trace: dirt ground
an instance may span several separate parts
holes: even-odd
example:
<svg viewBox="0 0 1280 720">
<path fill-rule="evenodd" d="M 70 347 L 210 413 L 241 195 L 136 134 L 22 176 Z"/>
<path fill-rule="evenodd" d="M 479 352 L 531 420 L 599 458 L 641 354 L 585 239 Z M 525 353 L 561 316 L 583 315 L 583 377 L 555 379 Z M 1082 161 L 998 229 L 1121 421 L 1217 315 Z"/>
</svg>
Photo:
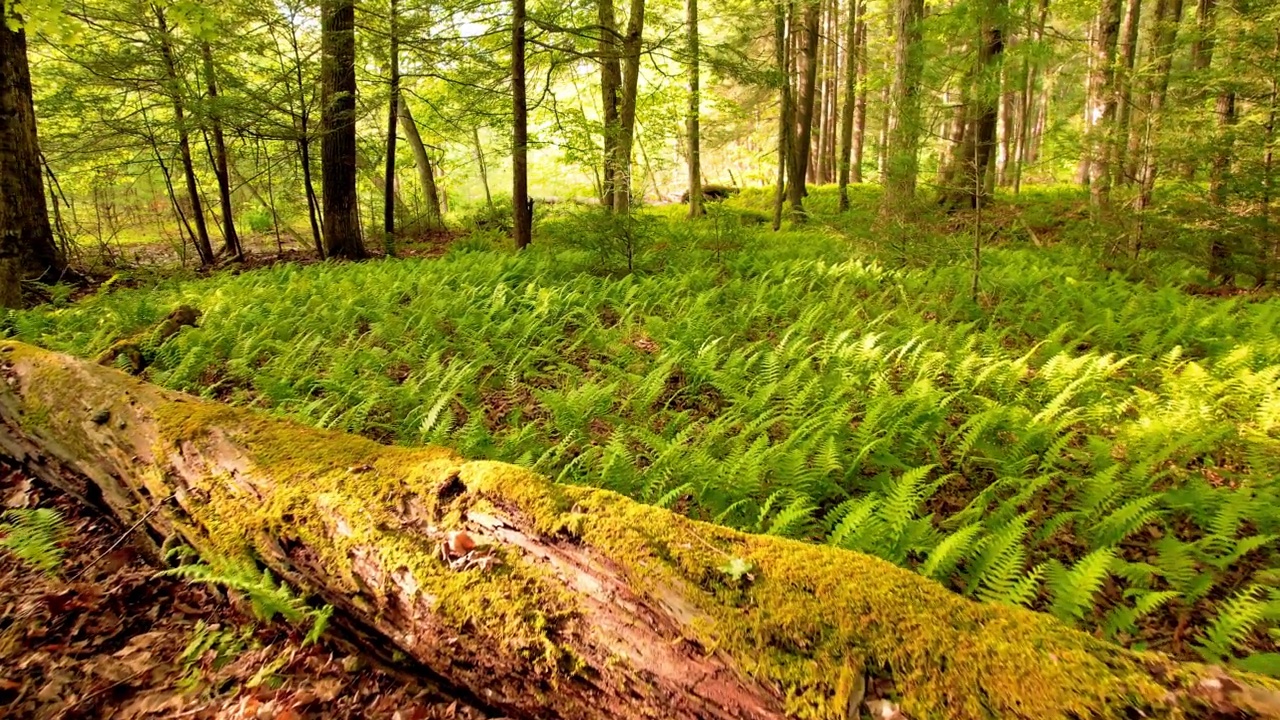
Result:
<svg viewBox="0 0 1280 720">
<path fill-rule="evenodd" d="M 0 548 L 0 718 L 192 718 L 196 720 L 277 720 L 371 718 L 402 720 L 477 720 L 487 716 L 461 702 L 373 667 L 364 658 L 329 641 L 304 646 L 303 631 L 280 623 L 265 624 L 254 619 L 246 603 L 213 587 L 160 576 L 131 545 L 123 530 L 67 496 L 40 485 L 11 466 L 0 464 L 0 509 L 47 507 L 59 510 L 70 533 L 60 545 L 66 552 L 56 576 L 47 576 Z"/>
</svg>

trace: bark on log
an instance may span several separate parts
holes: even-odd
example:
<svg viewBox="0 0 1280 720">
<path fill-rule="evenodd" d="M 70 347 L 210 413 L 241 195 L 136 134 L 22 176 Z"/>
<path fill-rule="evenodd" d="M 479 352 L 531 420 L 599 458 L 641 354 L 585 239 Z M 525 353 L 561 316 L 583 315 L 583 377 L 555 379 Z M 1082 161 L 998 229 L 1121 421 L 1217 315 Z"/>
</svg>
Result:
<svg viewBox="0 0 1280 720">
<path fill-rule="evenodd" d="M 522 468 L 491 462 L 466 462 L 445 449 L 386 447 L 361 438 L 317 430 L 163 390 L 110 368 L 6 340 L 0 343 L 0 452 L 91 504 L 104 507 L 128 525 L 144 519 L 154 547 L 175 536 L 203 553 L 255 559 L 304 592 L 333 605 L 340 616 L 493 712 L 517 718 L 855 718 L 863 672 L 890 677 L 910 718 L 1202 717 L 1210 704 L 1274 715 L 1274 682 L 1125 650 L 1023 609 L 971 602 L 916 574 L 858 553 L 775 538 L 746 535 L 638 504 L 608 491 L 556 485 Z M 733 560 L 744 576 L 723 570 Z"/>
</svg>

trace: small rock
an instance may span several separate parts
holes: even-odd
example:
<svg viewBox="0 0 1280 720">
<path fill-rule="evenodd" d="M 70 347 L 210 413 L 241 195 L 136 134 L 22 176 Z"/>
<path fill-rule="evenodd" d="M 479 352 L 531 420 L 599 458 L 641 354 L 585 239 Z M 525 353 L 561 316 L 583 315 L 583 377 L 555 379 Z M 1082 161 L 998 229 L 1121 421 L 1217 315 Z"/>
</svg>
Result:
<svg viewBox="0 0 1280 720">
<path fill-rule="evenodd" d="M 110 410 L 105 407 L 94 412 L 90 419 L 97 425 L 102 425 L 106 423 L 110 420 L 111 414 Z"/>
</svg>

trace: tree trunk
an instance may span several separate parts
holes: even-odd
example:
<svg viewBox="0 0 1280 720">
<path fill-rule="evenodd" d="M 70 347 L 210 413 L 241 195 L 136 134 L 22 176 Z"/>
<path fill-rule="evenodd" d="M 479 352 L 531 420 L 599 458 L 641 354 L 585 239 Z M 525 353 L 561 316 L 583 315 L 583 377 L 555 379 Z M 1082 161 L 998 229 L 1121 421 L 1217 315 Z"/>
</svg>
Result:
<svg viewBox="0 0 1280 720">
<path fill-rule="evenodd" d="M 1115 130 L 1112 140 L 1112 158 L 1113 184 L 1131 184 L 1133 179 L 1126 171 L 1129 162 L 1126 139 L 1129 133 L 1133 107 L 1132 78 L 1136 59 L 1142 0 L 1125 0 L 1123 17 L 1119 34 L 1118 62 L 1115 77 L 1117 104 Z"/>
<path fill-rule="evenodd" d="M 807 218 L 803 205 L 803 199 L 806 193 L 805 185 L 808 174 L 815 108 L 820 14 L 821 7 L 816 0 L 798 0 L 805 3 L 804 14 L 803 50 L 796 55 L 800 85 L 795 118 L 794 145 L 791 150 L 789 175 L 788 196 L 793 222 L 804 222 Z"/>
<path fill-rule="evenodd" d="M 775 14 L 775 60 L 781 83 L 780 93 L 778 140 L 778 168 L 774 201 L 773 230 L 778 231 L 781 225 L 787 176 L 790 168 L 790 154 L 794 129 L 793 112 L 788 14 L 789 0 L 775 0 L 774 6 Z"/>
<path fill-rule="evenodd" d="M 1117 97 L 1115 91 L 1115 57 L 1120 28 L 1121 0 L 1103 0 L 1099 8 L 1093 33 L 1090 93 L 1088 108 L 1090 122 L 1086 132 L 1086 160 L 1089 171 L 1090 202 L 1093 212 L 1100 216 L 1109 209 L 1111 176 L 1110 153 L 1113 144 Z"/>
<path fill-rule="evenodd" d="M 617 161 L 617 146 L 620 134 L 619 119 L 619 95 L 622 86 L 621 53 L 617 31 L 614 0 L 598 0 L 597 5 L 600 34 L 599 48 L 601 71 L 604 170 L 602 201 L 603 206 L 611 210 L 614 206 L 618 172 Z"/>
<path fill-rule="evenodd" d="M 698 19 L 698 0 L 686 0 L 686 23 L 689 84 L 689 92 L 687 112 L 688 172 L 688 189 L 689 217 L 694 218 L 703 214 L 703 198 L 701 178 L 700 117 L 700 57 Z"/>
<path fill-rule="evenodd" d="M 8 26 L 8 14 L 0 10 L 0 308 L 18 308 L 22 306 L 21 282 L 29 278 L 51 283 L 58 280 L 65 261 L 58 249 L 49 222 L 40 169 L 41 165 L 25 31 Z"/>
<path fill-rule="evenodd" d="M 202 265 L 213 264 L 214 255 L 210 241 L 197 181 L 191 148 L 190 136 L 185 117 L 185 105 L 182 98 L 183 84 L 177 68 L 172 45 L 172 41 L 166 18 L 160 5 L 153 3 L 152 8 L 157 21 L 159 45 L 168 84 L 167 91 L 173 106 L 174 120 L 179 136 L 179 147 L 195 230 L 195 246 Z"/>
<path fill-rule="evenodd" d="M 321 4 L 322 99 L 322 146 L 323 224 L 327 258 L 362 259 L 366 254 L 361 234 L 356 183 L 357 179 L 355 44 L 354 25 L 354 0 L 323 0 Z"/>
<path fill-rule="evenodd" d="M 525 57 L 525 28 L 527 16 L 526 0 L 513 0 L 512 59 L 513 135 L 513 211 L 514 241 L 516 248 L 522 250 L 531 243 L 532 217 L 528 191 L 528 112 L 526 94 Z"/>
<path fill-rule="evenodd" d="M 310 111 L 307 105 L 303 72 L 303 63 L 298 38 L 298 24 L 291 21 L 288 25 L 290 31 L 289 39 L 293 55 L 293 65 L 294 78 L 298 88 L 298 107 L 295 117 L 297 125 L 297 147 L 308 211 L 308 216 L 317 257 L 322 260 L 326 257 L 320 213 L 320 202 L 317 196 L 312 176 L 310 122 Z"/>
<path fill-rule="evenodd" d="M 972 70 L 964 123 L 966 127 L 955 159 L 953 176 L 943 184 L 941 202 L 947 208 L 977 208 L 984 204 L 987 193 L 986 178 L 995 151 L 1000 99 L 999 84 L 992 88 L 992 80 L 1000 77 L 996 72 L 1002 59 L 1004 44 L 1002 24 L 1007 0 L 984 0 L 983 4 L 977 56 Z"/>
<path fill-rule="evenodd" d="M 401 101 L 399 105 L 400 123 L 414 156 L 419 178 L 423 191 L 427 208 L 427 228 L 433 230 L 444 229 L 443 215 L 440 196 L 436 183 L 430 157 L 424 144 L 407 102 Z"/>
<path fill-rule="evenodd" d="M 488 178 L 487 165 L 484 154 L 483 148 L 479 134 L 478 127 L 473 127 L 473 141 L 475 149 L 478 166 L 486 199 L 486 205 L 490 212 L 495 212 L 495 207 L 493 201 Z"/>
<path fill-rule="evenodd" d="M 841 136 L 838 172 L 839 200 L 839 210 L 843 212 L 849 210 L 848 186 L 851 174 L 851 164 L 853 160 L 854 129 L 858 98 L 862 90 L 860 86 L 862 79 L 861 73 L 863 68 L 861 40 L 862 14 L 865 0 L 851 0 L 847 19 L 846 36 L 847 57 L 844 81 L 844 106 L 841 115 Z"/>
<path fill-rule="evenodd" d="M 1150 207 L 1159 165 L 1158 141 L 1162 111 L 1167 95 L 1170 72 L 1178 27 L 1182 17 L 1183 0 L 1158 0 L 1153 28 L 1153 41 L 1151 45 L 1153 73 L 1148 86 L 1147 101 L 1144 114 L 1144 133 L 1146 140 L 1139 177 L 1139 193 L 1135 207 L 1140 214 Z M 1135 255 L 1140 249 L 1141 233 L 1132 235 L 1134 245 L 1131 249 Z"/>
<path fill-rule="evenodd" d="M 1236 93 L 1231 89 L 1224 89 L 1219 95 L 1216 103 L 1217 127 L 1213 157 L 1210 173 L 1209 193 L 1211 204 L 1221 212 L 1227 212 L 1228 184 L 1234 139 L 1234 128 L 1237 120 Z M 1235 273 L 1233 268 L 1234 242 L 1222 234 L 1226 228 L 1214 233 L 1210 249 L 1210 275 L 1223 285 L 1235 285 Z"/>
<path fill-rule="evenodd" d="M 209 116 L 214 148 L 214 160 L 215 174 L 218 184 L 221 214 L 223 218 L 224 254 L 237 259 L 243 258 L 243 250 L 235 226 L 230 184 L 228 155 L 224 136 L 214 62 L 210 44 L 205 40 L 201 45 L 203 67 L 210 106 Z"/>
<path fill-rule="evenodd" d="M 395 188 L 396 171 L 397 128 L 401 90 L 400 85 L 398 18 L 397 0 L 389 0 L 389 66 L 390 79 L 387 127 L 386 160 L 384 173 L 383 220 L 384 245 L 389 256 L 394 254 L 396 227 L 395 222 L 396 200 Z"/>
<path fill-rule="evenodd" d="M 921 129 L 921 112 L 919 90 L 923 68 L 922 40 L 923 0 L 894 0 L 893 6 L 895 47 L 894 52 L 894 70 L 890 95 L 890 112 L 884 174 L 883 211 L 888 214 L 903 214 L 914 203 L 918 169 L 919 138 Z"/>
<path fill-rule="evenodd" d="M 1207 95 L 1206 88 L 1211 82 L 1207 72 L 1212 63 L 1216 42 L 1215 31 L 1217 4 L 1216 0 L 1197 0 L 1195 34 L 1191 43 L 1191 77 L 1189 78 L 1187 104 L 1194 111 L 1200 110 Z M 1183 179 L 1189 182 L 1194 180 L 1199 165 L 1194 157 L 1188 157 L 1181 162 L 1179 173 Z M 1220 124 L 1221 116 L 1215 106 L 1215 118 Z"/>
<path fill-rule="evenodd" d="M 858 715 L 870 672 L 890 683 L 903 712 L 912 717 L 1068 717 L 1088 709 L 1153 718 L 1200 716 L 1207 693 L 1223 715 L 1276 699 L 1255 677 L 1175 662 L 1155 653 L 1135 654 L 1021 608 L 972 602 L 915 573 L 860 553 L 767 536 L 753 536 L 699 522 L 601 490 L 554 484 L 522 468 L 493 462 L 468 462 L 443 449 L 384 446 L 364 439 L 310 428 L 155 388 L 113 369 L 7 341 L 0 345 L 0 451 L 34 475 L 115 516 L 153 556 L 176 541 L 239 568 L 262 565 L 301 595 L 334 606 L 332 628 L 363 640 L 366 649 L 425 676 L 497 717 L 600 720 L 844 718 Z"/>
<path fill-rule="evenodd" d="M 858 4 L 860 17 L 858 24 L 857 57 L 857 86 L 854 113 L 853 148 L 851 162 L 851 181 L 855 183 L 863 183 L 862 169 L 866 142 L 868 87 L 868 26 L 865 18 L 867 7 L 866 0 L 853 0 Z"/>
<path fill-rule="evenodd" d="M 1001 86 L 998 124 L 999 128 L 998 150 L 996 164 L 995 181 L 1001 188 L 1010 184 L 1013 152 L 1017 118 L 1015 108 L 1021 104 L 1017 102 L 1017 92 L 1014 88 L 1009 64 L 1005 63 L 1002 67 L 1000 77 Z"/>
<path fill-rule="evenodd" d="M 632 0 L 627 28 L 621 44 L 623 58 L 621 94 L 619 99 L 617 155 L 614 181 L 614 211 L 623 214 L 630 213 L 632 188 L 632 160 L 638 99 L 638 85 L 645 14 L 645 0 Z"/>
<path fill-rule="evenodd" d="M 1280 233 L 1275 232 L 1272 219 L 1272 202 L 1275 195 L 1275 153 L 1278 127 L 1277 122 L 1280 117 L 1280 73 L 1273 73 L 1270 84 L 1267 119 L 1264 129 L 1264 147 L 1262 165 L 1261 210 L 1263 235 L 1258 250 L 1258 268 L 1256 272 L 1259 287 L 1264 286 L 1274 270 L 1275 263 L 1280 260 Z M 1280 67 L 1280 28 L 1276 28 L 1271 67 Z"/>
</svg>

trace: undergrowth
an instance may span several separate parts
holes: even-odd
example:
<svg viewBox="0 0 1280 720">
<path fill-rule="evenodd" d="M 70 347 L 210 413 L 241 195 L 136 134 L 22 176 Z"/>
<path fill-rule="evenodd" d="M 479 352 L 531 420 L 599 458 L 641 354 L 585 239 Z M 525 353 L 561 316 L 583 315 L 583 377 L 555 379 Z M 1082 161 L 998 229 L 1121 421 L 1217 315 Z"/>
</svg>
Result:
<svg viewBox="0 0 1280 720">
<path fill-rule="evenodd" d="M 976 303 L 967 264 L 899 262 L 899 234 L 878 247 L 871 213 L 823 224 L 821 193 L 810 199 L 819 223 L 776 235 L 753 224 L 726 225 L 723 214 L 695 224 L 658 222 L 631 274 L 593 274 L 600 257 L 572 242 L 573 219 L 548 221 L 533 250 L 517 256 L 470 243 L 439 260 L 291 266 L 103 294 L 72 307 L 17 314 L 9 322 L 17 338 L 89 356 L 189 302 L 205 314 L 200 328 L 186 329 L 159 349 L 149 377 L 160 384 L 389 442 L 447 444 L 466 456 L 521 463 L 565 482 L 596 485 L 730 527 L 823 542 L 878 555 L 983 600 L 1030 606 L 1130 646 L 1280 673 L 1275 636 L 1280 630 L 1280 497 L 1280 300 L 1194 297 L 1181 290 L 1200 276 L 1177 261 L 1155 266 L 1140 283 L 1075 248 L 1011 244 L 986 251 Z M 963 248 L 968 241 L 922 230 L 920 244 Z"/>
</svg>

